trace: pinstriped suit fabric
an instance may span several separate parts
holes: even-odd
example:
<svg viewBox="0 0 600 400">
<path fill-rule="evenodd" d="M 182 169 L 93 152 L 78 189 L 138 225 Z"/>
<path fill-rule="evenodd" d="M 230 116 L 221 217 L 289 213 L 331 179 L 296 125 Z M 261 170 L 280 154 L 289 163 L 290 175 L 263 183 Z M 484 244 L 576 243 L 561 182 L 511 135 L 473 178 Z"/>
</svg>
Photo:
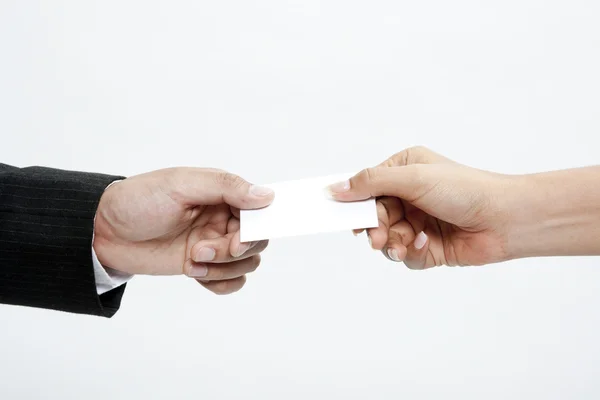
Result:
<svg viewBox="0 0 600 400">
<path fill-rule="evenodd" d="M 91 252 L 94 218 L 100 197 L 107 186 L 115 180 L 124 178 L 97 174 L 67 171 L 40 167 L 17 168 L 0 163 L 0 303 L 44 308 L 110 317 L 118 310 L 125 285 L 98 296 L 96 290 Z"/>
</svg>

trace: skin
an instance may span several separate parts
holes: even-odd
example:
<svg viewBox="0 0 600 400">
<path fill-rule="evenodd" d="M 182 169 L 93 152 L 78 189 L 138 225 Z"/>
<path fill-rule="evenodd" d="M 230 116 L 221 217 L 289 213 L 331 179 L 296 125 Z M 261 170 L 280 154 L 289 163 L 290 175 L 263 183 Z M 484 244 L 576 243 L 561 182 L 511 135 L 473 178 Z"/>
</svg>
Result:
<svg viewBox="0 0 600 400">
<path fill-rule="evenodd" d="M 501 175 L 464 166 L 422 147 L 403 150 L 376 167 L 363 170 L 349 180 L 329 186 L 332 196 L 338 201 L 353 201 L 376 197 L 379 226 L 368 230 L 371 245 L 391 260 L 405 263 L 410 269 L 424 269 L 441 265 L 480 265 L 525 257 L 572 255 L 600 255 L 600 166 L 520 176 Z M 244 285 L 246 275 L 258 267 L 261 253 L 267 246 L 267 242 L 239 243 L 239 210 L 267 207 L 273 200 L 275 194 L 268 189 L 254 186 L 237 176 L 220 170 L 191 168 L 172 168 L 139 175 L 111 185 L 101 197 L 96 215 L 94 248 L 101 264 L 129 274 L 172 275 L 182 274 L 195 279 L 206 288 L 218 294 L 234 293 Z"/>
<path fill-rule="evenodd" d="M 270 189 L 254 186 L 238 176 L 220 170 L 193 168 L 171 168 L 152 172 L 132 177 L 112 185 L 106 190 L 100 200 L 96 216 L 94 247 L 99 260 L 103 265 L 129 274 L 174 275 L 182 274 L 195 279 L 204 287 L 217 294 L 229 294 L 237 291 L 246 283 L 246 274 L 254 271 L 260 265 L 260 254 L 267 246 L 268 242 L 239 243 L 239 210 L 260 208 L 270 205 L 275 195 Z"/>
<path fill-rule="evenodd" d="M 600 255 L 600 166 L 530 175 L 510 176 L 480 170 L 461 165 L 423 147 L 415 147 L 398 153 L 376 167 L 363 170 L 348 181 L 336 183 L 329 187 L 332 198 L 341 201 L 353 201 L 376 197 L 379 227 L 367 230 L 371 246 L 393 261 L 402 262 L 410 269 L 424 269 L 442 265 L 453 266 L 481 265 L 526 257 L 572 255 Z"/>
</svg>

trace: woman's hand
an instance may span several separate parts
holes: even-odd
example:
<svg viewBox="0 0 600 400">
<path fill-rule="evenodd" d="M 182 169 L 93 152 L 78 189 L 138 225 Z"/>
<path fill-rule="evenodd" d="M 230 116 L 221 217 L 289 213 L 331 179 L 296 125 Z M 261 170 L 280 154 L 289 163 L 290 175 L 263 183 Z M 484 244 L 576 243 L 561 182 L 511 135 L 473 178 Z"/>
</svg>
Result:
<svg viewBox="0 0 600 400">
<path fill-rule="evenodd" d="M 422 269 L 442 265 L 479 265 L 507 260 L 510 256 L 508 249 L 509 226 L 503 195 L 513 183 L 509 177 L 479 170 L 458 164 L 425 148 L 417 147 L 402 151 L 376 167 L 363 170 L 348 181 L 334 184 L 329 189 L 334 199 L 341 201 L 353 201 L 376 197 L 379 222 L 379 227 L 368 229 L 367 233 L 372 247 L 383 252 L 385 256 L 394 261 L 403 261 L 410 269 Z"/>
</svg>

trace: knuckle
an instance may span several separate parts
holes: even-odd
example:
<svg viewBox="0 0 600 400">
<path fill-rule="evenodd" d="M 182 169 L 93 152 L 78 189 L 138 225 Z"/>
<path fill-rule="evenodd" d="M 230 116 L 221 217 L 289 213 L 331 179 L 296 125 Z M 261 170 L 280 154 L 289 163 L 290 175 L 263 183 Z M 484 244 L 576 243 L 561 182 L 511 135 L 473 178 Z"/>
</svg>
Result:
<svg viewBox="0 0 600 400">
<path fill-rule="evenodd" d="M 411 262 L 406 262 L 404 263 L 407 268 L 411 270 L 419 270 L 422 268 L 420 268 L 415 264 Z"/>
<path fill-rule="evenodd" d="M 411 242 L 414 235 L 410 235 L 408 231 L 404 230 L 403 230 L 397 233 L 398 237 L 401 244 L 406 246 L 407 245 Z"/>
<path fill-rule="evenodd" d="M 229 283 L 226 281 L 220 281 L 222 282 L 217 282 L 211 285 L 211 286 L 210 290 L 214 293 L 218 295 L 225 295 L 230 293 Z"/>
<path fill-rule="evenodd" d="M 255 246 L 257 252 L 261 252 L 265 250 L 268 246 L 269 245 L 269 241 L 267 240 L 263 240 L 265 241 L 261 241 Z"/>
<path fill-rule="evenodd" d="M 204 172 L 208 174 L 212 173 L 213 174 L 217 174 L 226 173 L 227 171 L 217 168 L 199 168 L 199 170 Z"/>
<path fill-rule="evenodd" d="M 209 268 L 208 272 L 207 276 L 209 279 L 217 281 L 221 280 L 225 278 L 225 274 L 222 268 L 216 267 Z"/>
<path fill-rule="evenodd" d="M 408 164 L 409 156 L 410 153 L 411 155 L 411 148 L 403 150 L 401 152 L 397 153 L 389 159 L 386 165 L 391 167 L 394 166 L 404 166 Z"/>
<path fill-rule="evenodd" d="M 372 167 L 364 170 L 364 175 L 365 179 L 369 182 L 376 182 L 378 175 L 377 169 L 373 167 Z"/>
<path fill-rule="evenodd" d="M 366 169 L 362 171 L 359 181 L 359 186 L 363 192 L 371 197 L 377 197 L 377 193 L 381 184 L 381 167 L 372 167 Z"/>
<path fill-rule="evenodd" d="M 250 267 L 249 271 L 252 272 L 256 270 L 259 266 L 261 261 L 261 257 L 260 255 L 256 255 L 252 257 L 252 259 L 250 263 Z"/>
<path fill-rule="evenodd" d="M 235 188 L 240 188 L 244 186 L 246 182 L 244 179 L 237 175 L 227 172 L 221 172 L 217 174 L 217 182 L 224 186 Z"/>
<path fill-rule="evenodd" d="M 427 147 L 420 145 L 418 146 L 414 146 L 407 149 L 407 153 L 411 153 L 417 155 L 426 154 L 430 153 L 430 151 Z"/>
<path fill-rule="evenodd" d="M 401 166 L 405 166 L 413 164 L 425 162 L 431 158 L 432 153 L 430 149 L 424 146 L 419 145 L 410 147 L 396 154 L 392 157 L 394 165 Z"/>
<path fill-rule="evenodd" d="M 383 226 L 387 231 L 389 228 L 389 213 L 384 203 L 380 201 L 379 200 L 376 204 L 377 213 L 379 222 L 380 222 L 380 226 Z"/>
<path fill-rule="evenodd" d="M 246 283 L 246 276 L 244 275 L 236 280 L 236 282 L 234 286 L 230 291 L 230 293 L 233 293 L 238 291 L 242 289 Z"/>
</svg>

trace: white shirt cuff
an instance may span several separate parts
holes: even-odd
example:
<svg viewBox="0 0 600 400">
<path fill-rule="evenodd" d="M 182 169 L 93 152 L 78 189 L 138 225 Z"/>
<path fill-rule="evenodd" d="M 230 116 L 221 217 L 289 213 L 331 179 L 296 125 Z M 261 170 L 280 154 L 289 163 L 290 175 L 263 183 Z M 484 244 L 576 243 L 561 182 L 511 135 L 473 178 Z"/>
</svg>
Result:
<svg viewBox="0 0 600 400">
<path fill-rule="evenodd" d="M 92 238 L 92 257 L 97 294 L 100 295 L 118 287 L 130 280 L 133 276 L 111 268 L 102 266 L 98 259 L 93 247 L 94 239 L 94 235 Z M 120 179 L 107 186 L 107 188 L 120 181 Z M 95 217 L 94 219 L 94 225 L 95 223 Z"/>
<path fill-rule="evenodd" d="M 103 267 L 99 260 L 92 246 L 92 257 L 94 268 L 94 274 L 98 296 L 120 286 L 130 280 L 134 276 L 107 267 Z"/>
</svg>

